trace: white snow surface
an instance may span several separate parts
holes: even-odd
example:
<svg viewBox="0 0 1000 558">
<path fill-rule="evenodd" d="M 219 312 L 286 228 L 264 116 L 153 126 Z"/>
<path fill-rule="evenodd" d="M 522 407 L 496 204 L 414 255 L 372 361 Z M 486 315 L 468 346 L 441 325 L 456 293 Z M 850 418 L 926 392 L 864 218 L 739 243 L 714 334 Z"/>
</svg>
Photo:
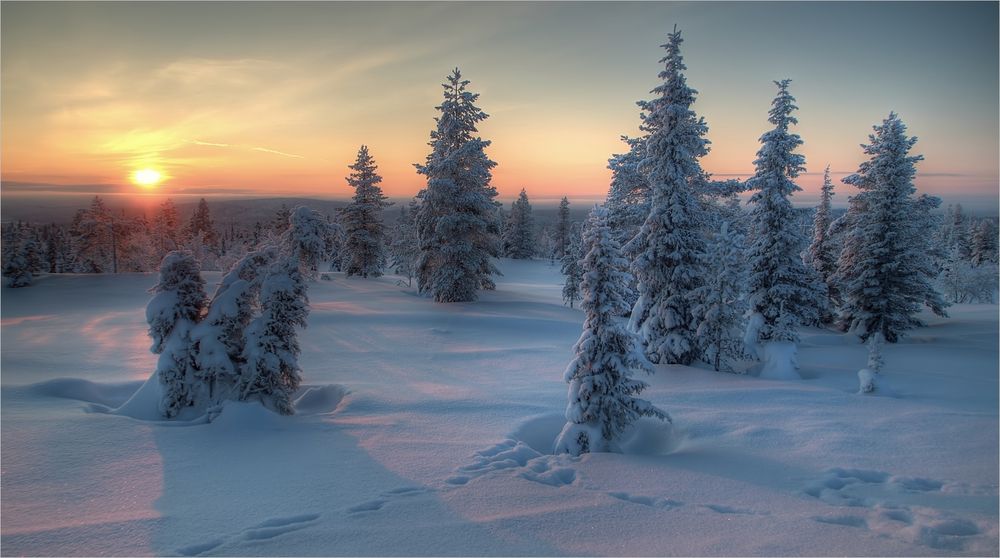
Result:
<svg viewBox="0 0 1000 558">
<path fill-rule="evenodd" d="M 891 396 L 859 396 L 857 371 L 865 366 L 868 350 L 852 336 L 803 327 L 797 358 L 801 380 L 787 381 L 713 372 L 706 366 L 658 366 L 643 397 L 673 415 L 673 427 L 643 420 L 621 454 L 551 455 L 552 444 L 564 422 L 566 385 L 561 378 L 581 329 L 583 313 L 561 305 L 561 276 L 547 261 L 502 261 L 498 287 L 474 303 L 439 304 L 396 285 L 397 277 L 320 281 L 310 285 L 311 315 L 301 336 L 303 380 L 295 417 L 278 416 L 255 403 L 228 404 L 214 420 L 163 421 L 145 412 L 155 400 L 154 385 L 139 390 L 156 366 L 143 316 L 154 274 L 41 276 L 29 289 L 2 289 L 2 516 L 3 555 L 906 555 L 997 555 L 998 549 L 998 321 L 996 305 L 955 305 L 949 319 L 921 315 L 930 324 L 883 348 L 883 376 L 894 386 Z M 220 276 L 206 273 L 209 292 Z"/>
</svg>

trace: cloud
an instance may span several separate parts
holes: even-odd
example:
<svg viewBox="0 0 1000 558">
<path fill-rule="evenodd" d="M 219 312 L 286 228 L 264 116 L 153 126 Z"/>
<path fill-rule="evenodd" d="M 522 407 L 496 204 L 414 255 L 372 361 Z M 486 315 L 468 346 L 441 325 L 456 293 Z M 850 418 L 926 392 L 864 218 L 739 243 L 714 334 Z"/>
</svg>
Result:
<svg viewBox="0 0 1000 558">
<path fill-rule="evenodd" d="M 305 158 L 302 156 L 283 152 L 276 150 L 271 149 L 262 147 L 252 147 L 251 150 L 279 155 L 292 158 Z"/>
<path fill-rule="evenodd" d="M 195 139 L 196 140 L 191 140 L 191 143 L 202 146 L 225 147 L 231 147 L 231 144 L 223 143 L 206 142 Z"/>
</svg>

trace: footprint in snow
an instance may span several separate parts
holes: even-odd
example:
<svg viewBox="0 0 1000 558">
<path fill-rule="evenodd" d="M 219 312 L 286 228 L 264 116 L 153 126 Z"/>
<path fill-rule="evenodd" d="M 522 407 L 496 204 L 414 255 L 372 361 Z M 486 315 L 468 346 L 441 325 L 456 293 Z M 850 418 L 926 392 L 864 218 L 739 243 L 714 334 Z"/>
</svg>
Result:
<svg viewBox="0 0 1000 558">
<path fill-rule="evenodd" d="M 825 471 L 822 477 L 805 488 L 804 493 L 833 506 L 858 508 L 858 513 L 818 516 L 811 518 L 816 522 L 867 530 L 878 535 L 925 546 L 941 551 L 969 551 L 979 553 L 996 554 L 997 542 L 994 530 L 984 527 L 975 521 L 936 509 L 934 505 L 950 495 L 945 493 L 946 483 L 940 480 L 918 477 L 894 476 L 884 471 L 848 468 L 833 468 Z M 920 505 L 916 506 L 903 505 L 915 502 Z"/>
<path fill-rule="evenodd" d="M 706 504 L 702 506 L 717 513 L 724 514 L 755 515 L 769 515 L 769 512 L 756 511 L 748 509 L 738 508 L 724 505 L 712 504 Z"/>
<path fill-rule="evenodd" d="M 413 496 L 432 492 L 432 489 L 423 487 L 405 486 L 389 490 L 380 494 L 381 498 L 370 500 L 347 508 L 346 512 L 351 515 L 357 515 L 380 510 L 394 498 Z"/>
<path fill-rule="evenodd" d="M 521 477 L 531 481 L 556 487 L 572 484 L 576 479 L 576 471 L 568 467 L 553 467 L 543 459 L 536 459 L 528 468 L 528 470 L 521 473 Z"/>
<path fill-rule="evenodd" d="M 319 518 L 321 514 L 302 514 L 292 516 L 272 518 L 245 529 L 230 537 L 194 544 L 178 549 L 176 553 L 183 556 L 198 556 L 210 553 L 217 548 L 225 544 L 237 542 L 251 542 L 271 539 L 281 535 L 303 529 L 315 523 Z"/>
<path fill-rule="evenodd" d="M 634 495 L 624 492 L 608 492 L 608 496 L 627 502 L 657 508 L 672 509 L 680 507 L 685 503 L 678 501 L 665 498 L 657 498 L 646 496 Z"/>
</svg>

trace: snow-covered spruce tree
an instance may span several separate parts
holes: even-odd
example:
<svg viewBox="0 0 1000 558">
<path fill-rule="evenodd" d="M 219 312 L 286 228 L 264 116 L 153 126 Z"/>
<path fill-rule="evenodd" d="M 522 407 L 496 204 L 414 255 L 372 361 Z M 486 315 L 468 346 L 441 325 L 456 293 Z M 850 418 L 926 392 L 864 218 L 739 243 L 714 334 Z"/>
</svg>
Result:
<svg viewBox="0 0 1000 558">
<path fill-rule="evenodd" d="M 277 235 L 281 234 L 287 229 L 291 215 L 291 211 L 286 204 L 282 204 L 275 214 L 271 224 L 271 232 Z"/>
<path fill-rule="evenodd" d="M 298 258 L 290 255 L 273 268 L 264 281 L 261 290 L 261 314 L 252 320 L 246 330 L 242 359 L 246 364 L 240 379 L 239 391 L 241 400 L 259 400 L 265 407 L 286 415 L 293 414 L 292 396 L 302 383 L 298 361 L 300 350 L 295 327 L 305 327 L 309 308 L 306 293 L 306 285 Z"/>
<path fill-rule="evenodd" d="M 243 352 L 245 344 L 244 332 L 260 307 L 259 298 L 262 283 L 278 254 L 278 249 L 273 246 L 264 246 L 244 255 L 223 277 L 213 297 L 203 320 L 193 329 L 191 337 L 196 357 L 196 377 L 206 386 L 211 402 L 215 403 L 225 399 L 238 398 L 237 387 L 244 368 Z"/>
<path fill-rule="evenodd" d="M 570 218 L 570 204 L 568 198 L 564 196 L 559 203 L 557 222 L 555 230 L 555 250 L 554 257 L 561 260 L 565 256 L 570 244 L 570 229 L 571 225 Z"/>
<path fill-rule="evenodd" d="M 997 268 L 996 264 L 986 261 L 976 265 L 962 258 L 960 249 L 956 245 L 942 264 L 942 268 L 937 278 L 937 283 L 946 300 L 955 303 L 993 303 L 997 288 Z"/>
<path fill-rule="evenodd" d="M 320 213 L 305 206 L 299 206 L 290 212 L 287 225 L 280 237 L 280 243 L 284 251 L 298 263 L 303 277 L 308 280 L 315 280 L 318 275 L 319 264 L 332 249 L 332 237 L 335 232 L 334 227 Z"/>
<path fill-rule="evenodd" d="M 154 340 L 150 351 L 159 355 L 156 372 L 162 391 L 160 411 L 167 418 L 174 418 L 185 408 L 206 403 L 203 385 L 197 379 L 197 366 L 191 339 L 192 330 L 202 317 L 206 302 L 204 282 L 200 275 L 197 260 L 187 251 L 174 251 L 167 254 L 161 263 L 159 281 L 153 288 L 154 296 L 146 307 L 146 314 L 150 337 Z"/>
<path fill-rule="evenodd" d="M 948 207 L 947 214 L 938 233 L 941 255 L 946 256 L 956 249 L 960 257 L 967 260 L 971 258 L 971 233 L 969 223 L 961 204 Z"/>
<path fill-rule="evenodd" d="M 742 287 L 746 279 L 743 258 L 743 237 L 729 228 L 725 221 L 710 243 L 703 259 L 706 270 L 706 283 L 693 291 L 695 302 L 692 312 L 697 328 L 697 336 L 700 359 L 709 364 L 717 371 L 723 370 L 732 371 L 734 362 L 744 355 L 740 330 L 743 323 Z"/>
<path fill-rule="evenodd" d="M 349 168 L 353 171 L 347 178 L 348 184 L 355 188 L 355 194 L 351 203 L 342 211 L 342 224 L 346 236 L 344 250 L 344 270 L 347 276 L 358 275 L 364 278 L 381 276 L 387 261 L 385 232 L 382 217 L 382 210 L 390 205 L 378 184 L 383 180 L 378 173 L 374 158 L 370 155 L 367 146 L 361 145 L 356 160 Z"/>
<path fill-rule="evenodd" d="M 512 203 L 511 211 L 508 217 L 508 222 L 504 237 L 505 254 L 509 257 L 515 259 L 529 259 L 534 255 L 536 246 L 534 230 L 534 221 L 532 215 L 532 210 L 525 189 L 522 189 L 517 200 Z"/>
<path fill-rule="evenodd" d="M 607 214 L 603 208 L 594 207 L 584 233 L 583 247 L 587 252 L 582 262 L 584 273 L 581 285 L 583 293 L 582 307 L 586 314 L 582 335 L 574 347 L 575 356 L 563 376 L 569 384 L 566 414 L 567 422 L 555 442 L 555 452 L 576 455 L 591 452 L 619 451 L 618 442 L 628 427 L 641 417 L 650 416 L 669 421 L 668 415 L 645 400 L 635 397 L 646 388 L 647 384 L 632 377 L 633 369 L 652 371 L 634 335 L 626 329 L 619 316 L 624 309 L 623 291 L 628 275 L 622 271 L 626 264 L 620 253 L 620 248 L 607 223 Z"/>
<path fill-rule="evenodd" d="M 491 143 L 476 136 L 477 124 L 488 116 L 475 105 L 478 95 L 467 90 L 468 83 L 456 68 L 444 84 L 444 101 L 437 108 L 440 112 L 435 130 L 431 131 L 431 151 L 424 165 L 417 165 L 418 172 L 428 177 L 427 187 L 419 195 L 422 201 L 417 221 L 422 256 L 418 268 L 418 286 L 420 291 L 431 294 L 437 302 L 459 302 L 476 300 L 478 288 L 491 289 L 496 287 L 490 276 L 500 274 L 492 260 L 499 255 L 499 236 L 500 222 L 497 218 L 496 191 L 490 184 L 492 168 L 497 164 L 485 155 L 485 148 Z"/>
<path fill-rule="evenodd" d="M 755 175 L 747 181 L 748 190 L 756 191 L 750 199 L 750 243 L 747 255 L 749 270 L 747 299 L 751 316 L 745 338 L 763 362 L 761 375 L 767 377 L 797 377 L 795 358 L 798 325 L 817 323 L 825 298 L 820 281 L 802 262 L 799 253 L 804 242 L 790 198 L 793 192 L 801 190 L 793 181 L 804 169 L 804 156 L 793 151 L 803 143 L 799 136 L 789 131 L 790 125 L 798 123 L 792 112 L 797 109 L 794 98 L 788 91 L 789 79 L 776 82 L 778 93 L 769 112 L 769 122 L 776 127 L 760 137 L 761 146 L 755 161 Z"/>
<path fill-rule="evenodd" d="M 8 278 L 7 286 L 11 288 L 20 288 L 30 286 L 33 278 L 24 250 L 23 243 L 19 243 L 12 251 L 3 269 L 3 276 Z"/>
<path fill-rule="evenodd" d="M 838 266 L 837 276 L 841 284 L 842 299 L 841 318 L 847 329 L 865 339 L 879 331 L 887 342 L 896 342 L 906 330 L 924 325 L 916 316 L 922 303 L 939 315 L 946 316 L 944 309 L 947 305 L 932 286 L 935 270 L 929 255 L 929 239 L 934 231 L 928 228 L 922 199 L 912 199 L 914 191 L 915 163 L 923 159 L 921 155 L 908 155 L 917 138 L 905 136 L 906 127 L 894 112 L 876 127 L 863 151 L 871 157 L 859 166 L 858 172 L 845 178 L 843 182 L 857 187 L 860 191 L 852 200 L 852 228 L 848 235 Z"/>
<path fill-rule="evenodd" d="M 626 247 L 626 253 L 635 254 L 631 267 L 638 282 L 638 298 L 632 310 L 630 328 L 641 336 L 647 357 L 656 364 L 690 364 L 697 355 L 695 326 L 690 312 L 692 291 L 703 282 L 700 254 L 704 251 L 699 204 L 691 183 L 704 178 L 699 159 L 708 153 L 707 126 L 691 109 L 697 91 L 687 86 L 683 73 L 685 69 L 680 52 L 681 33 L 675 30 L 666 43 L 665 69 L 658 75 L 664 82 L 652 91 L 658 97 L 645 105 L 647 112 L 642 129 L 650 134 L 645 142 L 646 154 L 639 167 L 648 174 L 652 194 L 650 212 L 637 235 Z"/>
<path fill-rule="evenodd" d="M 830 169 L 828 165 L 824 172 L 824 180 L 821 190 L 821 201 L 814 214 L 813 225 L 813 238 L 804 259 L 806 264 L 812 267 L 826 286 L 828 294 L 826 307 L 827 311 L 822 313 L 821 318 L 822 323 L 831 323 L 834 315 L 829 310 L 837 299 L 836 284 L 833 280 L 833 276 L 836 271 L 838 254 L 833 240 L 829 231 L 832 221 L 831 202 L 834 186 L 830 177 Z"/>
<path fill-rule="evenodd" d="M 160 260 L 168 252 L 179 249 L 181 245 L 181 234 L 180 219 L 176 207 L 169 197 L 161 203 L 159 208 L 153 221 L 153 236 L 159 252 Z"/>
<path fill-rule="evenodd" d="M 412 279 L 416 273 L 421 255 L 416 225 L 416 216 L 419 209 L 419 202 L 413 198 L 408 207 L 402 207 L 399 216 L 391 233 L 392 241 L 390 247 L 390 264 L 395 273 L 406 278 L 406 286 L 411 287 Z"/>
<path fill-rule="evenodd" d="M 646 153 L 646 137 L 634 138 L 624 136 L 620 138 L 630 147 L 626 153 L 615 154 L 609 159 L 607 168 L 612 171 L 612 178 L 605 206 L 609 213 L 609 224 L 618 241 L 625 246 L 636 234 L 649 214 L 651 194 L 649 182 L 645 174 L 640 171 L 639 165 Z"/>
<path fill-rule="evenodd" d="M 573 226 L 570 234 L 566 252 L 561 261 L 561 273 L 565 276 L 565 280 L 562 292 L 564 303 L 573 308 L 575 302 L 581 300 L 582 296 L 580 284 L 582 280 L 583 271 L 580 261 L 583 255 L 581 252 L 582 241 L 580 232 L 576 226 Z"/>
<path fill-rule="evenodd" d="M 992 219 L 986 218 L 978 221 L 974 226 L 972 231 L 971 246 L 971 259 L 972 264 L 977 266 L 985 263 L 998 263 L 998 235 L 996 223 Z"/>
<path fill-rule="evenodd" d="M 185 228 L 183 234 L 184 238 L 189 240 L 194 239 L 201 245 L 207 249 L 214 252 L 218 250 L 218 238 L 208 205 L 205 199 L 201 198 L 188 224 Z"/>
</svg>

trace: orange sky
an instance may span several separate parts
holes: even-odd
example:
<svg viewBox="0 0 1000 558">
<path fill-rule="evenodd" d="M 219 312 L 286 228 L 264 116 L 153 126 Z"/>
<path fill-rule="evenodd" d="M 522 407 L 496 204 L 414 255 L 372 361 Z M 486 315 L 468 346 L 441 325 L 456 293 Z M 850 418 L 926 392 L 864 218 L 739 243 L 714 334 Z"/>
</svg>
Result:
<svg viewBox="0 0 1000 558">
<path fill-rule="evenodd" d="M 607 158 L 622 148 L 618 135 L 637 132 L 638 114 L 633 103 L 656 85 L 664 33 L 676 21 L 683 27 L 689 83 L 700 91 L 696 110 L 708 120 L 713 149 L 703 165 L 719 175 L 749 175 L 774 88 L 771 79 L 793 77 L 809 174 L 802 178 L 803 200 L 815 199 L 822 169 L 829 163 L 838 174 L 855 170 L 870 127 L 895 109 L 920 139 L 916 151 L 926 156 L 917 186 L 934 193 L 996 198 L 998 175 L 996 4 L 748 4 L 463 4 L 78 3 L 3 3 L 2 8 L 2 176 L 6 194 L 31 188 L 10 183 L 128 185 L 131 172 L 148 167 L 164 174 L 158 194 L 350 196 L 344 177 L 360 143 L 368 144 L 380 167 L 387 195 L 411 196 L 424 185 L 411 165 L 424 159 L 444 76 L 459 64 L 490 118 L 480 128 L 498 165 L 494 181 L 503 199 L 511 199 L 523 186 L 534 199 L 604 196 L 608 183 Z M 887 34 L 884 49 L 871 49 L 871 33 Z M 925 39 L 931 30 L 944 38 L 932 44 Z M 773 10 L 781 10 L 784 21 L 775 27 Z M 803 29 L 821 17 L 828 25 Z"/>
</svg>

